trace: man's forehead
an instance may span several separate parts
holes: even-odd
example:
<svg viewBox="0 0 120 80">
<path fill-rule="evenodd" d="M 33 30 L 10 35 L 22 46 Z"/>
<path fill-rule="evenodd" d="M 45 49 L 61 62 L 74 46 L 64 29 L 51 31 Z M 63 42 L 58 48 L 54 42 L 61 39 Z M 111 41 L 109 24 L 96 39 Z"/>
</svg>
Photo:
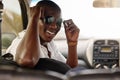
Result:
<svg viewBox="0 0 120 80">
<path fill-rule="evenodd" d="M 61 17 L 61 15 L 60 11 L 48 9 L 46 9 L 45 12 L 45 16 L 52 16 L 57 17 Z"/>
</svg>

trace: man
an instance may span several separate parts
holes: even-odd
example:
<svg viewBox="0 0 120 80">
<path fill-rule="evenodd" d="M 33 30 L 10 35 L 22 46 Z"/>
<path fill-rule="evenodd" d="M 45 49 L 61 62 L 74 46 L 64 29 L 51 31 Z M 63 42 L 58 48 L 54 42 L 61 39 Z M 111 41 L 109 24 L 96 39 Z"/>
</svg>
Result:
<svg viewBox="0 0 120 80">
<path fill-rule="evenodd" d="M 78 64 L 77 47 L 78 38 L 79 34 L 79 30 L 78 28 L 71 19 L 63 21 L 66 35 L 68 47 L 68 55 L 67 59 L 58 51 L 54 43 L 53 39 L 59 31 L 61 27 L 62 20 L 61 15 L 61 10 L 57 4 L 49 0 L 41 0 L 43 1 L 39 1 L 31 10 L 32 10 L 31 12 L 30 19 L 28 23 L 27 29 L 21 32 L 18 37 L 14 40 L 9 48 L 8 47 L 7 53 L 12 53 L 14 56 L 14 60 L 21 66 L 32 68 L 36 66 L 36 65 L 40 60 L 40 58 L 50 58 L 58 61 L 63 62 L 67 64 L 72 68 L 76 67 Z"/>
</svg>

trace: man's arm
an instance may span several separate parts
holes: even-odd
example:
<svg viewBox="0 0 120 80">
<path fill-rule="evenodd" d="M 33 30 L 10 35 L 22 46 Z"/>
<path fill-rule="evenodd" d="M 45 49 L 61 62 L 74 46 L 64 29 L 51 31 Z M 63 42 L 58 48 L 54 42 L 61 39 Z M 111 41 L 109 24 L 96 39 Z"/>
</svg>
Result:
<svg viewBox="0 0 120 80">
<path fill-rule="evenodd" d="M 39 59 L 40 49 L 39 50 L 40 46 L 39 33 L 38 29 L 39 31 L 39 27 L 36 27 L 41 23 L 39 19 L 40 14 L 41 16 L 40 9 L 34 8 L 33 11 L 35 13 L 31 14 L 31 17 L 28 23 L 27 29 L 25 34 L 23 38 L 19 44 L 17 48 L 16 53 L 15 59 L 18 64 L 22 66 L 29 67 L 34 67 L 36 63 L 37 63 Z"/>
<path fill-rule="evenodd" d="M 72 19 L 64 21 L 64 26 L 67 40 L 68 46 L 68 53 L 67 62 L 66 63 L 73 68 L 77 66 L 78 65 L 78 61 L 77 48 L 77 44 L 79 35 L 79 31 L 80 31 L 78 27 L 73 23 Z"/>
<path fill-rule="evenodd" d="M 77 66 L 78 64 L 78 60 L 77 49 L 77 45 L 71 46 L 68 45 L 68 53 L 67 62 L 66 63 L 70 66 L 72 67 L 70 68 L 73 68 Z"/>
</svg>

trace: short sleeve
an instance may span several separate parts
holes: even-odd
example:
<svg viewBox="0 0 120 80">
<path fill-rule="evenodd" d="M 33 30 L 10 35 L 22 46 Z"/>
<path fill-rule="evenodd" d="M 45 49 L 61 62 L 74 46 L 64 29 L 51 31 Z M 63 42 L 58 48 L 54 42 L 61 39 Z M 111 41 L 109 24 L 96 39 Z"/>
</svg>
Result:
<svg viewBox="0 0 120 80">
<path fill-rule="evenodd" d="M 48 45 L 49 50 L 52 52 L 52 58 L 59 61 L 66 63 L 66 59 L 58 49 L 56 45 L 55 45 L 53 40 L 52 42 L 51 40 L 50 45 Z"/>
<path fill-rule="evenodd" d="M 20 34 L 19 32 L 19 35 L 13 40 L 11 44 L 6 51 L 6 53 L 11 53 L 14 57 L 13 59 L 15 60 L 15 56 L 17 47 L 18 45 L 22 39 L 24 35 L 25 30 L 24 32 L 23 30 Z"/>
</svg>

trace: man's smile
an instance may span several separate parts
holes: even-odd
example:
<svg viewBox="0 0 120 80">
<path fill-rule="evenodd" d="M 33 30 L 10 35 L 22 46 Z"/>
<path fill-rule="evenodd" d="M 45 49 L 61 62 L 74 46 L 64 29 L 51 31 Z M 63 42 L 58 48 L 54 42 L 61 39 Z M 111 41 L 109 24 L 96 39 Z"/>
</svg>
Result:
<svg viewBox="0 0 120 80">
<path fill-rule="evenodd" d="M 55 32 L 54 32 L 47 30 L 46 32 L 50 34 L 51 35 L 55 35 Z"/>
</svg>

